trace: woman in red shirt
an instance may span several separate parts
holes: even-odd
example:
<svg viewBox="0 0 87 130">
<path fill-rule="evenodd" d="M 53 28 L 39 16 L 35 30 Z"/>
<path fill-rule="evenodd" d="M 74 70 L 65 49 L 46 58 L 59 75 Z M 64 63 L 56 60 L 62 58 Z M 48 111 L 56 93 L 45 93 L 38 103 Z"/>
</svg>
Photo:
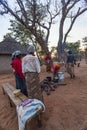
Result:
<svg viewBox="0 0 87 130">
<path fill-rule="evenodd" d="M 11 65 L 13 69 L 15 75 L 15 79 L 16 79 L 16 89 L 20 89 L 22 93 L 27 96 L 27 89 L 26 89 L 25 77 L 24 77 L 24 74 L 22 72 L 21 52 L 20 51 L 16 51 L 14 52 L 14 58 L 12 57 L 14 59 L 12 60 Z M 13 56 L 13 55 L 12 56 Z"/>
<path fill-rule="evenodd" d="M 51 57 L 48 53 L 45 58 L 46 68 L 47 73 L 49 71 L 50 73 L 51 70 L 51 66 L 52 68 L 51 64 L 51 60 L 52 62 Z"/>
</svg>

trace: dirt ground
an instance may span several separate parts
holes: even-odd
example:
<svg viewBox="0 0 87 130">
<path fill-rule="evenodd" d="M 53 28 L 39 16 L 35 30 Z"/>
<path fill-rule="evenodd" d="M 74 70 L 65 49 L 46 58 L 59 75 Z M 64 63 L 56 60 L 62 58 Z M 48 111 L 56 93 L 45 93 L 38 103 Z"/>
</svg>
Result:
<svg viewBox="0 0 87 130">
<path fill-rule="evenodd" d="M 46 106 L 46 110 L 44 114 L 43 112 L 43 118 L 42 122 L 43 124 L 42 128 L 37 128 L 33 130 L 87 130 L 87 65 L 84 60 L 80 62 L 82 63 L 81 64 L 80 67 L 75 66 L 76 79 L 70 79 L 68 74 L 65 71 L 64 74 L 65 79 L 64 80 L 67 84 L 66 86 L 62 86 L 62 85 L 57 87 L 56 90 L 51 92 L 51 95 L 47 96 L 46 93 L 43 93 L 44 97 L 44 102 Z M 6 95 L 3 94 L 2 87 L 2 83 L 7 82 L 8 82 L 15 86 L 15 84 L 14 75 L 12 74 L 5 75 L 7 74 L 3 75 L 0 75 L 0 130 L 18 130 L 18 128 L 17 117 L 15 107 L 11 108 L 9 104 L 9 101 Z M 42 71 L 40 75 L 41 80 L 42 79 L 52 74 L 45 72 L 45 67 L 42 67 Z M 61 70 L 64 71 L 64 69 Z"/>
</svg>

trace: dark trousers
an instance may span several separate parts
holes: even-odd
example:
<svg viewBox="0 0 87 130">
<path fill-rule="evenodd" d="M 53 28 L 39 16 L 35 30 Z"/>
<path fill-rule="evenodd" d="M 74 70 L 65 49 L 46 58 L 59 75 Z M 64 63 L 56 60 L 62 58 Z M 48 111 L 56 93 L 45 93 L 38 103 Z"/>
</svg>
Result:
<svg viewBox="0 0 87 130">
<path fill-rule="evenodd" d="M 16 86 L 16 89 L 20 89 L 23 94 L 27 96 L 28 96 L 27 93 L 26 83 L 24 79 L 21 78 L 19 74 L 15 73 Z"/>
</svg>

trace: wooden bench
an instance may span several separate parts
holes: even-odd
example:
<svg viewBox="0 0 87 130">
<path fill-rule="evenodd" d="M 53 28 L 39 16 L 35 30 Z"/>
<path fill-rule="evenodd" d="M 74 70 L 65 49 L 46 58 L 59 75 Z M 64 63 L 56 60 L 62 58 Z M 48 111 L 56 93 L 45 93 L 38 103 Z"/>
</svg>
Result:
<svg viewBox="0 0 87 130">
<path fill-rule="evenodd" d="M 15 89 L 16 91 L 15 87 L 14 87 L 8 83 L 4 83 L 3 85 L 2 83 L 3 94 L 6 94 L 8 96 L 10 104 L 11 107 L 15 106 L 15 107 L 24 101 L 28 99 L 28 97 L 27 97 L 23 94 L 22 93 L 17 96 L 15 96 L 13 92 L 14 92 Z M 31 130 L 35 129 L 34 126 L 34 124 L 37 125 L 37 122 L 39 127 L 41 126 L 41 115 L 42 111 L 43 110 L 39 109 L 37 111 L 37 114 L 32 117 L 32 118 L 27 121 L 25 130 Z"/>
<path fill-rule="evenodd" d="M 25 95 L 21 93 L 19 96 L 15 96 L 13 92 L 16 90 L 15 87 L 14 87 L 8 83 L 4 83 L 3 85 L 2 83 L 3 94 L 6 94 L 8 96 L 10 103 L 11 106 L 15 105 L 16 106 L 22 102 L 28 99 Z"/>
</svg>

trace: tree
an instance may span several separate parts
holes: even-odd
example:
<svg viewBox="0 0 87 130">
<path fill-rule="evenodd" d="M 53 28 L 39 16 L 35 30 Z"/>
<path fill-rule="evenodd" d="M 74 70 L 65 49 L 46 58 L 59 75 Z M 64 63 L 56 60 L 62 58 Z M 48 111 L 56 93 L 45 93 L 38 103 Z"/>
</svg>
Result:
<svg viewBox="0 0 87 130">
<path fill-rule="evenodd" d="M 50 50 L 51 55 L 53 59 L 53 60 L 57 60 L 58 59 L 57 54 L 57 47 L 53 46 L 52 46 Z"/>
<path fill-rule="evenodd" d="M 80 41 L 76 41 L 78 42 L 71 43 L 67 43 L 66 46 L 67 50 L 73 50 L 71 51 L 75 54 L 78 54 L 80 50 Z"/>
<path fill-rule="evenodd" d="M 85 12 L 87 11 L 87 3 L 86 5 L 87 1 L 87 0 L 61 0 L 61 9 L 62 7 L 61 13 L 61 17 L 59 27 L 59 37 L 57 49 L 58 51 L 58 56 L 61 57 L 61 54 L 63 53 L 65 46 L 66 48 L 66 43 L 67 37 L 70 32 L 71 31 L 74 24 L 77 18 Z M 66 31 L 65 34 L 64 36 L 64 29 L 65 25 L 64 27 L 66 20 L 67 22 L 67 17 L 69 21 L 70 20 Z"/>
<path fill-rule="evenodd" d="M 84 37 L 82 40 L 84 44 L 85 49 L 87 49 L 87 37 Z"/>
<path fill-rule="evenodd" d="M 31 42 L 33 44 L 34 43 L 34 39 L 33 36 L 29 30 L 25 28 L 22 24 L 15 20 L 10 20 L 10 24 L 11 22 L 10 26 L 11 27 L 7 29 L 11 31 L 4 36 L 5 37 L 9 35 L 15 39 L 22 44 L 27 45 L 29 45 Z"/>
<path fill-rule="evenodd" d="M 9 13 L 16 18 L 16 19 L 24 28 L 28 29 L 29 33 L 32 34 L 33 39 L 42 47 L 42 50 L 45 50 L 46 54 L 49 50 L 48 49 L 48 41 L 50 33 L 50 28 L 51 30 L 52 23 L 54 23 L 55 18 L 59 15 L 60 20 L 58 24 L 59 24 L 59 30 L 58 34 L 59 36 L 57 48 L 58 55 L 60 58 L 63 51 L 66 46 L 66 42 L 68 35 L 72 29 L 73 26 L 77 18 L 85 12 L 87 11 L 87 0 L 43 0 L 13 0 L 16 1 L 14 9 L 8 4 L 7 0 L 0 0 L 0 14 L 2 15 L 8 13 Z M 64 32 L 64 26 L 67 21 L 70 23 L 68 27 L 67 28 L 66 32 Z M 42 33 L 43 32 L 45 33 Z"/>
<path fill-rule="evenodd" d="M 14 6 L 15 6 L 14 9 L 9 6 L 9 2 L 8 4 L 7 0 L 0 0 L 0 14 L 2 15 L 10 13 L 13 17 L 14 16 L 17 21 L 23 26 L 24 26 L 24 28 L 28 30 L 30 34 L 32 34 L 34 41 L 35 41 L 42 47 L 42 51 L 43 50 L 47 53 L 49 52 L 48 47 L 48 40 L 50 33 L 51 26 L 53 22 L 53 21 L 55 18 L 59 13 L 59 12 L 55 7 L 53 13 L 52 11 L 53 10 L 52 3 L 55 1 L 53 0 L 48 0 L 44 1 L 40 0 L 36 1 L 38 0 L 15 0 L 14 3 L 15 3 Z M 42 31 L 43 31 L 45 35 L 44 37 Z M 51 9 L 52 7 L 52 10 Z"/>
<path fill-rule="evenodd" d="M 66 46 L 67 50 L 71 50 L 75 56 L 75 58 L 77 61 L 81 60 L 82 55 L 80 47 L 80 41 L 76 41 L 78 42 L 69 43 L 68 42 Z"/>
<path fill-rule="evenodd" d="M 7 29 L 11 31 L 11 33 L 10 33 L 12 37 L 13 37 L 18 41 L 23 44 L 27 45 L 32 42 L 32 37 L 33 37 L 29 30 L 24 27 L 21 23 L 15 20 L 10 20 L 10 24 L 11 22 L 10 26 L 11 27 Z"/>
<path fill-rule="evenodd" d="M 82 39 L 84 43 L 87 43 L 87 37 L 85 37 Z"/>
<path fill-rule="evenodd" d="M 11 33 L 7 33 L 6 36 L 5 34 L 3 39 L 10 38 L 11 38 Z"/>
</svg>

